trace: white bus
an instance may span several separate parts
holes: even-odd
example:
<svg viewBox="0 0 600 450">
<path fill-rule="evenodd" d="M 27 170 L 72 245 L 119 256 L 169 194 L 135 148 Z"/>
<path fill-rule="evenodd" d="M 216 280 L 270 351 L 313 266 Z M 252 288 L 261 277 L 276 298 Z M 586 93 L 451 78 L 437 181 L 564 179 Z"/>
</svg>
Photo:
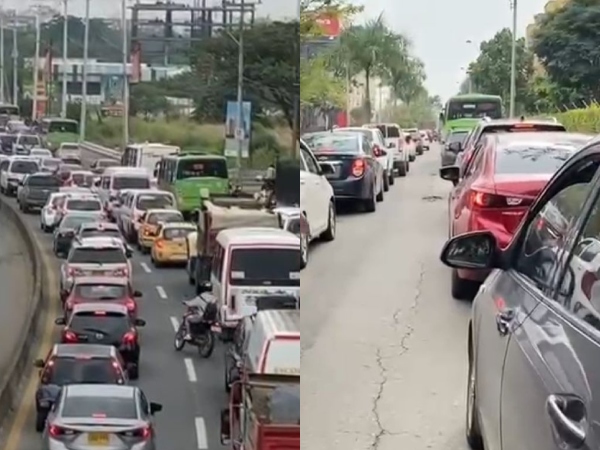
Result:
<svg viewBox="0 0 600 450">
<path fill-rule="evenodd" d="M 177 154 L 180 152 L 180 148 L 176 146 L 172 146 L 159 143 L 145 143 L 141 144 L 132 144 L 126 147 L 120 162 L 123 166 L 144 168 L 156 177 L 158 170 L 158 164 L 163 157 L 168 155 Z"/>
</svg>

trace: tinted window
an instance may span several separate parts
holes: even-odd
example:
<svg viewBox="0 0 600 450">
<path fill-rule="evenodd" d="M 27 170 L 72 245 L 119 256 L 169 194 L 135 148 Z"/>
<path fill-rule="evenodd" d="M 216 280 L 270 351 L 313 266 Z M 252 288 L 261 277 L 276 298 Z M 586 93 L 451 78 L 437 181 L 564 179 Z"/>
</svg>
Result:
<svg viewBox="0 0 600 450">
<path fill-rule="evenodd" d="M 27 180 L 27 184 L 32 187 L 39 187 L 58 188 L 60 185 L 60 181 L 56 178 L 52 176 L 30 176 Z"/>
<path fill-rule="evenodd" d="M 386 128 L 386 126 L 384 125 L 377 125 L 376 128 L 381 132 L 384 137 L 387 137 Z"/>
<path fill-rule="evenodd" d="M 62 162 L 58 159 L 50 158 L 44 158 L 41 163 L 43 167 L 52 168 L 52 169 L 57 168 L 60 164 Z"/>
<path fill-rule="evenodd" d="M 65 165 L 65 167 L 64 167 L 66 171 L 79 170 L 83 168 L 81 165 L 81 161 L 79 158 L 75 157 L 66 157 L 61 159 L 62 161 Z"/>
<path fill-rule="evenodd" d="M 177 179 L 183 179 L 197 177 L 207 177 L 228 178 L 228 172 L 226 160 L 222 159 L 208 159 L 204 158 L 192 159 L 185 158 L 178 161 L 177 170 Z"/>
<path fill-rule="evenodd" d="M 76 248 L 72 253 L 69 262 L 76 264 L 78 263 L 83 264 L 122 264 L 127 262 L 126 256 L 123 250 L 118 248 Z"/>
<path fill-rule="evenodd" d="M 463 143 L 466 138 L 468 134 L 467 130 L 464 132 L 454 132 L 449 135 L 447 141 L 447 143 L 459 142 Z"/>
<path fill-rule="evenodd" d="M 128 293 L 126 286 L 120 285 L 98 284 L 79 284 L 75 286 L 75 295 L 81 299 L 99 300 L 120 299 L 126 297 Z"/>
<path fill-rule="evenodd" d="M 159 212 L 150 214 L 148 218 L 147 223 L 154 225 L 158 224 L 159 222 L 178 221 L 182 220 L 182 216 L 180 213 L 172 212 Z"/>
<path fill-rule="evenodd" d="M 113 178 L 113 190 L 132 189 L 146 189 L 150 187 L 150 182 L 148 178 L 144 177 L 117 176 Z"/>
<path fill-rule="evenodd" d="M 495 171 L 499 174 L 554 174 L 572 154 L 576 149 L 572 147 L 544 147 L 522 146 L 512 146 L 509 148 L 498 150 L 495 157 Z"/>
<path fill-rule="evenodd" d="M 92 186 L 94 179 L 93 175 L 87 174 L 76 173 L 71 176 L 76 185 L 88 187 Z"/>
<path fill-rule="evenodd" d="M 83 230 L 80 234 L 82 238 L 99 237 L 112 237 L 122 239 L 122 236 L 119 230 L 112 229 L 106 230 L 90 229 L 86 229 L 88 230 Z"/>
<path fill-rule="evenodd" d="M 189 233 L 194 232 L 195 230 L 188 228 L 170 228 L 165 230 L 163 235 L 166 240 L 171 240 L 176 239 L 185 238 L 187 237 Z"/>
<path fill-rule="evenodd" d="M 0 106 L 0 114 L 5 115 L 9 115 L 18 116 L 19 114 L 19 108 L 16 106 Z"/>
<path fill-rule="evenodd" d="M 68 121 L 62 121 L 54 120 L 50 122 L 48 128 L 48 132 L 52 133 L 53 132 L 69 133 L 78 134 L 78 124 Z"/>
<path fill-rule="evenodd" d="M 275 285 L 300 285 L 300 279 L 299 275 L 300 265 L 300 254 L 299 249 L 237 249 L 233 251 L 231 263 L 231 285 L 246 285 L 261 284 L 264 282 L 271 282 Z"/>
<path fill-rule="evenodd" d="M 150 195 L 142 195 L 138 196 L 135 207 L 139 210 L 144 211 L 151 209 L 158 209 L 170 207 L 174 206 L 172 197 L 167 194 L 154 194 Z"/>
<path fill-rule="evenodd" d="M 480 102 L 459 100 L 461 101 L 451 101 L 448 106 L 447 120 L 451 120 L 463 118 L 479 118 L 488 117 L 492 119 L 500 119 L 502 116 L 502 104 L 498 101 L 486 101 Z"/>
<path fill-rule="evenodd" d="M 11 172 L 15 173 L 24 174 L 30 174 L 39 171 L 39 165 L 34 161 L 28 161 L 22 160 L 24 161 L 14 161 L 11 166 Z"/>
<path fill-rule="evenodd" d="M 60 223 L 59 229 L 75 229 L 84 223 L 96 222 L 99 218 L 95 216 L 79 216 L 67 215 Z"/>
<path fill-rule="evenodd" d="M 48 384 L 55 384 L 60 386 L 68 384 L 83 383 L 116 384 L 120 378 L 120 374 L 112 365 L 112 360 L 108 358 L 99 359 L 73 358 L 58 357 L 53 359 L 53 366 L 47 368 L 44 374 L 44 382 Z"/>
<path fill-rule="evenodd" d="M 72 211 L 98 211 L 102 210 L 101 202 L 95 199 L 71 199 L 67 201 L 66 208 Z"/>
<path fill-rule="evenodd" d="M 100 332 L 113 337 L 121 336 L 127 333 L 131 328 L 131 324 L 128 316 L 122 313 L 101 311 L 97 312 L 91 311 L 73 313 L 69 325 L 69 329 L 78 332 Z"/>
<path fill-rule="evenodd" d="M 22 135 L 18 137 L 18 144 L 23 145 L 32 146 L 36 146 L 41 145 L 41 143 L 39 137 L 35 135 Z"/>
<path fill-rule="evenodd" d="M 305 140 L 315 154 L 321 152 L 328 153 L 361 153 L 360 141 L 358 136 L 339 133 L 327 133 L 329 134 L 310 135 L 306 136 Z"/>
<path fill-rule="evenodd" d="M 138 418 L 136 404 L 133 398 L 128 398 L 101 396 L 67 396 L 62 406 L 61 416 L 67 418 L 107 418 L 134 419 Z"/>
<path fill-rule="evenodd" d="M 61 150 L 79 150 L 79 145 L 77 144 L 61 144 L 60 149 Z"/>
<path fill-rule="evenodd" d="M 400 136 L 400 131 L 398 127 L 390 126 L 388 126 L 387 129 L 387 137 L 390 138 L 399 138 Z"/>
</svg>

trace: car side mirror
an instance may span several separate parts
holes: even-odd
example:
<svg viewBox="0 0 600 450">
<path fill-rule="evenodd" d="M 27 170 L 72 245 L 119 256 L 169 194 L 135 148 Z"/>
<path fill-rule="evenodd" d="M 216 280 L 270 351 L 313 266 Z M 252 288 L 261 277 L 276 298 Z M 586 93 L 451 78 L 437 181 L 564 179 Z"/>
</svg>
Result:
<svg viewBox="0 0 600 450">
<path fill-rule="evenodd" d="M 446 166 L 439 169 L 440 178 L 441 178 L 447 181 L 451 181 L 456 187 L 460 178 L 460 166 Z"/>
<path fill-rule="evenodd" d="M 135 292 L 134 290 L 133 296 L 137 298 L 143 297 L 143 295 L 141 291 L 137 290 Z"/>
<path fill-rule="evenodd" d="M 231 428 L 230 413 L 229 409 L 222 409 L 220 412 L 220 439 L 221 445 L 225 446 L 229 446 L 231 442 Z"/>
<path fill-rule="evenodd" d="M 39 368 L 44 368 L 45 364 L 44 360 L 42 359 L 36 359 L 34 362 L 34 367 Z"/>
<path fill-rule="evenodd" d="M 60 318 L 56 318 L 54 322 L 57 325 L 63 326 L 66 325 L 66 321 L 65 318 L 61 317 Z"/>
<path fill-rule="evenodd" d="M 150 404 L 150 414 L 153 415 L 158 412 L 161 412 L 163 408 L 163 405 L 158 403 L 152 402 Z"/>
<path fill-rule="evenodd" d="M 146 325 L 146 321 L 142 319 L 136 319 L 134 322 L 135 326 L 138 327 L 144 327 Z"/>
<path fill-rule="evenodd" d="M 320 165 L 319 166 L 323 175 L 331 175 L 335 174 L 335 169 L 332 164 L 326 162 L 322 162 L 318 164 Z"/>
<path fill-rule="evenodd" d="M 447 147 L 449 151 L 453 152 L 454 153 L 458 153 L 462 151 L 463 150 L 461 142 L 451 142 Z"/>
<path fill-rule="evenodd" d="M 492 233 L 488 231 L 477 231 L 459 235 L 447 241 L 442 250 L 440 260 L 446 265 L 453 268 L 464 269 L 493 269 L 497 264 L 499 253 L 496 239 Z"/>
<path fill-rule="evenodd" d="M 132 258 L 133 254 L 132 250 L 131 249 L 127 249 L 125 252 L 126 257 L 128 258 Z"/>
</svg>

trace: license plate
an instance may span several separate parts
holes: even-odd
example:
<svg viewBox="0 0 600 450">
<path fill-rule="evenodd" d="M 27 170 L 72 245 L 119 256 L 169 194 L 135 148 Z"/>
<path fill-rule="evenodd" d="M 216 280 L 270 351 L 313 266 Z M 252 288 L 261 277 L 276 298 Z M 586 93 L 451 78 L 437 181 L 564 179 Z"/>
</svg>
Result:
<svg viewBox="0 0 600 450">
<path fill-rule="evenodd" d="M 109 444 L 109 435 L 106 433 L 89 433 L 88 436 L 88 445 L 95 446 L 108 446 Z"/>
<path fill-rule="evenodd" d="M 220 333 L 221 331 L 221 327 L 217 325 L 212 325 L 211 327 L 211 331 L 215 332 L 216 333 Z"/>
</svg>

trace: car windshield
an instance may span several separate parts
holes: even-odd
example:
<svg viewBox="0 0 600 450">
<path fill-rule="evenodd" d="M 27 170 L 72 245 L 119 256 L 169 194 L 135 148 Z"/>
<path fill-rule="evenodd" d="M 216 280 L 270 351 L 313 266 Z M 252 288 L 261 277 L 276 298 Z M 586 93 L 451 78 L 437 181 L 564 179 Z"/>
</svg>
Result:
<svg viewBox="0 0 600 450">
<path fill-rule="evenodd" d="M 96 229 L 85 229 L 80 234 L 81 238 L 100 237 L 108 237 L 122 239 L 122 236 L 119 230 L 115 229 L 106 229 L 102 230 Z"/>
<path fill-rule="evenodd" d="M 22 135 L 18 137 L 18 144 L 22 145 L 31 146 L 41 145 L 41 143 L 39 137 L 35 135 Z"/>
<path fill-rule="evenodd" d="M 306 135 L 304 139 L 308 146 L 311 147 L 314 153 L 352 153 L 357 154 L 361 152 L 359 139 L 357 135 L 348 134 L 344 134 L 340 133 L 330 133 L 322 134 Z"/>
<path fill-rule="evenodd" d="M 498 150 L 496 153 L 495 164 L 495 172 L 498 174 L 554 174 L 575 151 L 575 147 L 543 146 L 523 145 L 525 146 L 512 146 L 508 148 Z"/>
<path fill-rule="evenodd" d="M 102 248 L 79 247 L 73 250 L 69 260 L 70 263 L 79 264 L 124 264 L 127 262 L 127 258 L 123 249 L 114 247 Z"/>
<path fill-rule="evenodd" d="M 33 175 L 35 176 L 30 176 L 27 180 L 27 185 L 31 187 L 56 188 L 57 188 L 61 185 L 59 180 L 53 176 L 37 176 Z"/>
<path fill-rule="evenodd" d="M 231 271 L 230 276 L 232 285 L 260 285 L 266 283 L 282 286 L 300 286 L 300 279 L 299 275 L 300 267 L 300 249 L 282 249 L 250 248 L 248 249 L 237 249 L 233 250 L 231 262 Z"/>
<path fill-rule="evenodd" d="M 89 187 L 92 186 L 94 180 L 94 176 L 91 174 L 77 173 L 73 173 L 72 176 L 73 181 L 79 186 Z"/>
<path fill-rule="evenodd" d="M 57 168 L 61 164 L 61 160 L 54 158 L 46 158 L 41 160 L 41 165 L 44 167 L 53 169 Z"/>
<path fill-rule="evenodd" d="M 386 137 L 389 138 L 399 138 L 400 136 L 400 131 L 398 127 L 392 126 L 388 126 L 387 129 L 387 133 Z"/>
<path fill-rule="evenodd" d="M 113 181 L 113 190 L 132 189 L 148 189 L 150 186 L 150 182 L 149 178 L 145 177 L 119 176 L 114 176 Z"/>
<path fill-rule="evenodd" d="M 52 360 L 53 365 L 47 369 L 44 378 L 47 384 L 53 384 L 61 386 L 69 384 L 82 383 L 115 384 L 119 381 L 119 374 L 113 366 L 111 358 L 99 358 L 93 359 L 84 357 L 76 358 L 57 357 Z"/>
<path fill-rule="evenodd" d="M 31 174 L 39 171 L 39 167 L 37 162 L 33 161 L 23 160 L 14 161 L 11 166 L 10 170 L 12 173 L 25 174 Z"/>
<path fill-rule="evenodd" d="M 138 418 L 137 409 L 133 396 L 129 398 L 102 396 L 91 396 L 67 396 L 63 404 L 61 412 L 61 416 L 65 418 L 101 418 L 124 419 L 130 420 Z"/>
<path fill-rule="evenodd" d="M 89 300 L 102 300 L 119 299 L 127 297 L 127 287 L 122 285 L 98 284 L 77 284 L 74 289 L 74 294 L 77 298 Z"/>
<path fill-rule="evenodd" d="M 181 227 L 183 228 L 170 228 L 165 230 L 164 233 L 164 239 L 166 240 L 185 239 L 190 233 L 195 231 L 194 229 Z"/>
<path fill-rule="evenodd" d="M 179 221 L 183 219 L 183 216 L 178 212 L 157 212 L 155 213 L 151 213 L 148 218 L 147 223 L 152 225 L 156 225 L 160 222 Z"/>
<path fill-rule="evenodd" d="M 62 229 L 67 229 L 74 230 L 82 224 L 84 223 L 88 223 L 97 221 L 99 219 L 95 216 L 81 216 L 67 215 L 61 222 L 59 228 Z"/>
<path fill-rule="evenodd" d="M 102 206 L 100 201 L 96 199 L 71 199 L 67 201 L 66 208 L 67 210 L 76 211 L 102 211 Z"/>
<path fill-rule="evenodd" d="M 454 132 L 449 135 L 447 141 L 448 144 L 452 143 L 457 142 L 463 143 L 469 132 L 467 131 L 461 131 L 457 132 Z"/>
<path fill-rule="evenodd" d="M 173 197 L 169 194 L 160 194 L 147 194 L 138 196 L 135 208 L 141 211 L 145 211 L 149 209 L 157 209 L 169 207 L 173 207 L 174 205 Z"/>
<path fill-rule="evenodd" d="M 48 125 L 48 132 L 51 133 L 55 132 L 64 133 L 69 133 L 78 134 L 78 123 L 69 121 L 51 120 Z"/>
<path fill-rule="evenodd" d="M 228 177 L 228 173 L 227 164 L 225 159 L 212 159 L 198 157 L 200 158 L 184 158 L 178 161 L 177 168 L 177 179 L 183 179 L 199 177 L 213 177 L 227 179 Z"/>
</svg>

